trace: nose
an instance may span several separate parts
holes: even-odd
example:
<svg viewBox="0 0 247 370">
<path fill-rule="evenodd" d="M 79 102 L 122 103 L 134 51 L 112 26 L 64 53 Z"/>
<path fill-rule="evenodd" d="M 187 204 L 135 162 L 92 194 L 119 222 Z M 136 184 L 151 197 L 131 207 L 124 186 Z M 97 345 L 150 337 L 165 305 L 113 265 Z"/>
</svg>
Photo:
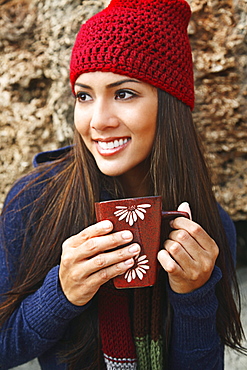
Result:
<svg viewBox="0 0 247 370">
<path fill-rule="evenodd" d="M 119 126 L 119 120 L 113 106 L 113 103 L 106 102 L 104 99 L 99 99 L 94 103 L 93 108 L 91 120 L 91 127 L 97 131 L 101 131 L 105 130 L 109 128 L 114 128 Z"/>
</svg>

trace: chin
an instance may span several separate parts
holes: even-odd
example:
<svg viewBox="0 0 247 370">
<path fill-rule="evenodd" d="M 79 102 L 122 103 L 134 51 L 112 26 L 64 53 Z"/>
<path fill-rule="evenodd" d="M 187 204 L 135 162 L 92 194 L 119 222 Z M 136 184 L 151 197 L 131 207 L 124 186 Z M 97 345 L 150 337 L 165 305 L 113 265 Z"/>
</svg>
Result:
<svg viewBox="0 0 247 370">
<path fill-rule="evenodd" d="M 102 170 L 100 169 L 101 172 L 105 175 L 110 177 L 114 177 L 121 176 L 123 173 L 121 171 L 117 171 L 111 170 L 113 171 L 109 170 Z"/>
<path fill-rule="evenodd" d="M 114 165 L 114 168 L 109 167 L 105 166 L 100 166 L 97 164 L 99 169 L 103 174 L 107 176 L 114 177 L 119 176 L 125 173 L 124 169 L 121 170 L 119 167 L 117 169 Z"/>
</svg>

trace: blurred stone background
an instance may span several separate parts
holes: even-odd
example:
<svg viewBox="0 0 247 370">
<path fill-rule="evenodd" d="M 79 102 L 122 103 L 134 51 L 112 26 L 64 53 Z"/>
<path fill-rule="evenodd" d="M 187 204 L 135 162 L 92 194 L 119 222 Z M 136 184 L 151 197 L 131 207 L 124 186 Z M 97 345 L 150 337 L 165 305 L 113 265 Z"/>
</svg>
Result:
<svg viewBox="0 0 247 370">
<path fill-rule="evenodd" d="M 0 155 L 0 206 L 12 182 L 31 169 L 32 158 L 39 151 L 54 149 L 69 143 L 72 136 L 73 108 L 74 101 L 70 88 L 68 76 L 71 47 L 82 22 L 107 5 L 107 0 L 91 0 L 87 1 L 75 0 L 0 0 Z"/>
<path fill-rule="evenodd" d="M 0 209 L 7 192 L 14 181 L 30 169 L 33 156 L 40 151 L 54 149 L 70 143 L 72 138 L 73 108 L 74 101 L 70 89 L 68 74 L 71 48 L 81 23 L 109 4 L 109 0 L 0 0 Z M 205 149 L 211 170 L 217 199 L 234 219 L 238 232 L 238 258 L 240 267 L 247 262 L 247 160 L 247 4 L 247 0 L 189 0 L 193 13 L 189 29 L 195 66 L 196 104 L 193 116 L 205 144 Z M 241 356 L 228 359 L 228 369 L 247 369 L 246 361 Z M 238 361 L 244 361 L 241 366 L 237 366 Z"/>
</svg>

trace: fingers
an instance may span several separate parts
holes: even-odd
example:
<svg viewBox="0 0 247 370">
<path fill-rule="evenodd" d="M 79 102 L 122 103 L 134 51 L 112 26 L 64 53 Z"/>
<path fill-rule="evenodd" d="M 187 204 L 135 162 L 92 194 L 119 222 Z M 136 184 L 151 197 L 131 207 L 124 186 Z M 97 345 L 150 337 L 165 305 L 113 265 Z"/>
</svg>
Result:
<svg viewBox="0 0 247 370">
<path fill-rule="evenodd" d="M 171 257 L 182 270 L 184 270 L 187 268 L 191 268 L 193 264 L 196 259 L 191 256 L 188 251 L 179 242 L 173 241 L 168 239 L 164 244 L 165 249 Z"/>
<path fill-rule="evenodd" d="M 217 244 L 215 242 L 200 225 L 192 221 L 182 217 L 180 217 L 173 220 L 170 224 L 172 228 L 177 230 L 170 232 L 169 239 L 176 241 L 184 246 L 184 247 L 192 257 L 196 258 L 196 255 L 202 251 L 197 247 L 200 246 L 204 250 L 208 252 L 216 259 L 219 253 Z"/>
<path fill-rule="evenodd" d="M 191 235 L 188 231 L 181 229 L 170 232 L 169 239 L 165 243 L 165 248 L 177 261 L 177 257 L 181 258 L 184 263 L 190 262 L 190 260 L 199 261 L 203 256 L 204 258 L 208 255 L 212 257 L 217 257 L 215 247 L 215 242 L 209 238 L 202 245 L 195 239 Z M 206 246 L 204 249 L 204 244 Z"/>
<path fill-rule="evenodd" d="M 215 264 L 215 262 L 219 252 L 217 244 L 215 242 L 206 232 L 201 226 L 194 222 L 185 218 L 180 217 L 172 221 L 171 226 L 175 229 L 169 234 L 169 239 L 164 242 L 164 250 L 160 251 L 158 255 L 158 259 L 164 269 L 167 271 L 171 288 L 178 293 L 187 293 L 205 284 L 210 277 Z"/>
<path fill-rule="evenodd" d="M 171 288 L 174 292 L 182 294 L 188 293 L 199 287 L 198 280 L 196 283 L 187 276 L 186 271 L 183 270 L 179 265 L 171 256 L 166 250 L 160 250 L 158 254 L 158 259 L 160 263 L 165 270 L 168 274 L 169 282 Z"/>
<path fill-rule="evenodd" d="M 89 259 L 84 262 L 84 270 L 80 272 L 83 279 L 86 275 L 90 275 L 96 272 L 100 271 L 100 274 L 107 274 L 106 279 L 110 280 L 109 279 L 118 275 L 124 272 L 131 266 L 134 264 L 134 257 L 140 253 L 140 246 L 135 243 L 127 247 L 122 248 L 115 250 L 111 252 L 103 253 L 99 254 L 94 257 Z M 113 264 L 115 266 L 112 268 Z"/>
<path fill-rule="evenodd" d="M 116 276 L 125 273 L 134 263 L 134 257 L 140 253 L 140 247 L 137 243 L 132 245 L 110 252 L 100 254 L 92 258 L 80 261 L 76 263 L 72 262 L 70 266 L 65 266 L 63 258 L 61 260 L 59 276 L 62 289 L 68 300 L 75 305 L 84 305 L 94 296 L 100 287 L 102 285 Z"/>
<path fill-rule="evenodd" d="M 109 220 L 106 220 L 99 222 L 88 227 L 83 230 L 79 233 L 71 237 L 63 243 L 67 246 L 76 248 L 82 244 L 86 241 L 94 237 L 105 235 L 112 231 L 113 229 L 113 225 Z"/>
<path fill-rule="evenodd" d="M 181 268 L 178 264 L 171 256 L 167 250 L 163 249 L 164 250 L 160 250 L 158 254 L 158 259 L 160 263 L 167 273 L 172 274 L 180 274 L 182 273 L 182 269 Z"/>
<path fill-rule="evenodd" d="M 67 276 L 67 281 L 63 284 L 60 278 L 62 288 L 64 293 L 69 301 L 75 305 L 80 306 L 87 304 L 93 297 L 97 292 L 102 285 L 111 279 L 126 272 L 129 268 L 133 266 L 134 262 L 134 258 L 129 258 L 129 259 L 99 270 L 97 272 L 90 275 L 85 278 L 81 277 L 81 272 L 84 267 L 82 263 L 72 270 L 73 274 L 71 276 Z"/>
<path fill-rule="evenodd" d="M 90 260 L 90 264 L 94 264 L 92 270 L 92 274 L 88 278 L 88 282 L 94 286 L 100 286 L 115 277 L 124 273 L 131 267 L 134 265 L 134 257 L 140 253 L 140 247 L 136 244 L 134 244 L 128 248 L 123 249 L 117 256 L 115 251 L 111 253 L 105 253 L 104 257 L 100 256 L 100 260 L 96 261 Z M 104 268 L 99 268 L 98 261 L 102 262 L 102 257 L 104 261 Z M 133 252 L 129 250 L 136 250 Z M 112 254 L 109 257 L 108 254 Z M 99 257 L 98 255 L 96 259 Z"/>
<path fill-rule="evenodd" d="M 61 287 L 65 295 L 70 302 L 76 305 L 84 305 L 92 298 L 102 284 L 118 275 L 126 272 L 134 263 L 134 257 L 140 253 L 140 246 L 136 243 L 123 247 L 124 244 L 128 244 L 133 240 L 133 235 L 130 231 L 126 230 L 109 234 L 113 228 L 111 221 L 102 221 L 85 229 L 80 233 L 69 238 L 63 243 L 61 260 L 60 264 L 59 275 Z"/>
<path fill-rule="evenodd" d="M 75 260 L 82 260 L 96 255 L 102 252 L 113 249 L 128 243 L 132 241 L 133 235 L 130 231 L 126 230 L 110 234 L 107 234 L 112 230 L 113 226 L 110 221 L 102 221 L 85 229 L 78 234 L 68 239 L 62 245 L 64 261 L 67 257 L 70 261 L 72 255 Z"/>
<path fill-rule="evenodd" d="M 109 251 L 132 241 L 133 237 L 133 235 L 130 231 L 126 230 L 98 237 L 92 238 L 88 240 L 83 244 L 83 248 L 80 248 L 80 254 L 81 252 L 83 258 L 87 258 L 95 255 L 105 251 Z"/>
</svg>

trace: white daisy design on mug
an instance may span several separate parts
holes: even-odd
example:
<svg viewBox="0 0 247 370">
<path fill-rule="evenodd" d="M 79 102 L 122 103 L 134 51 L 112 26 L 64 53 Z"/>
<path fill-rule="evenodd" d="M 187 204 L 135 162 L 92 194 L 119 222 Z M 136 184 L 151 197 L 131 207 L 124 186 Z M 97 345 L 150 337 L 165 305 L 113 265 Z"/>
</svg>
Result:
<svg viewBox="0 0 247 370">
<path fill-rule="evenodd" d="M 114 215 L 119 218 L 117 219 L 120 221 L 124 219 L 126 219 L 126 223 L 128 223 L 131 227 L 138 220 L 138 216 L 141 220 L 144 220 L 146 211 L 146 209 L 151 207 L 151 205 L 149 204 L 139 204 L 141 205 L 123 206 L 116 206 L 117 211 L 114 212 Z"/>
<path fill-rule="evenodd" d="M 135 259 L 135 265 L 125 273 L 125 278 L 129 284 L 132 280 L 133 280 L 137 278 L 138 277 L 141 281 L 149 268 L 150 270 L 150 265 L 149 267 L 148 263 L 149 262 L 146 255 L 143 255 L 140 257 L 137 256 Z"/>
</svg>

